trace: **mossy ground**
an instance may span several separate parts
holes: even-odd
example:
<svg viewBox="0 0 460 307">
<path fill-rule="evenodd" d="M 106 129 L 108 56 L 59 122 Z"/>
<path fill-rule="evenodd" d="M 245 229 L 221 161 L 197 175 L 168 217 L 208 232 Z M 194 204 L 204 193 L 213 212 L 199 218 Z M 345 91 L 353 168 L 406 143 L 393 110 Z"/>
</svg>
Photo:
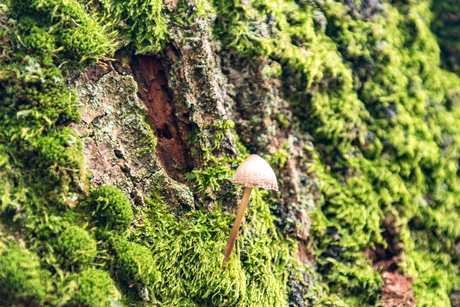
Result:
<svg viewBox="0 0 460 307">
<path fill-rule="evenodd" d="M 246 2 L 228 0 L 211 2 L 212 9 L 204 10 L 200 1 L 194 14 L 189 6 L 178 5 L 183 16 L 216 14 L 215 36 L 226 49 L 234 49 L 249 58 L 267 57 L 278 63 L 276 72 L 283 81 L 284 95 L 298 119 L 295 129 L 313 136 L 313 146 L 303 146 L 314 158 L 309 167 L 321 181 L 322 200 L 317 209 L 311 212 L 317 272 L 302 267 L 295 259 L 296 243 L 277 230 L 270 207 L 277 195 L 256 190 L 234 252 L 227 268 L 220 268 L 221 254 L 233 218 L 217 207 L 212 214 L 194 210 L 181 219 L 171 214 L 156 190 L 144 207 L 133 210 L 123 194 L 112 187 L 89 190 L 80 139 L 65 124 L 79 120 L 75 94 L 64 86 L 63 71 L 85 67 L 112 55 L 118 42 L 126 43 L 135 52 L 158 52 L 168 40 L 168 28 L 188 21 L 168 13 L 161 1 L 134 1 L 128 9 L 121 1 L 105 0 L 87 5 L 85 1 L 67 0 L 0 1 L 0 209 L 0 297 L 17 303 L 63 306 L 103 306 L 119 300 L 125 305 L 202 306 L 287 306 L 289 273 L 303 281 L 307 275 L 318 281 L 305 299 L 316 306 L 361 306 L 378 304 L 382 280 L 362 251 L 378 244 L 388 246 L 382 235 L 383 219 L 393 216 L 401 231 L 397 239 L 404 247 L 401 269 L 414 278 L 415 293 L 419 306 L 449 306 L 448 294 L 460 286 L 458 245 L 460 234 L 458 166 L 460 138 L 460 80 L 456 75 L 441 69 L 438 44 L 430 29 L 432 3 L 427 1 L 386 2 L 375 15 L 365 15 L 358 0 L 353 6 L 331 1 L 258 0 Z M 213 155 L 225 130 L 232 128 L 231 122 L 218 122 L 211 128 L 213 136 L 198 133 L 189 137 L 199 143 L 208 167 L 188 174 L 187 179 L 197 184 L 200 195 L 213 200 L 213 193 L 231 177 L 232 170 L 249 152 L 239 143 L 239 158 Z M 279 151 L 266 159 L 282 164 L 283 152 Z M 437 33 L 443 33 L 442 25 L 436 24 Z"/>
</svg>

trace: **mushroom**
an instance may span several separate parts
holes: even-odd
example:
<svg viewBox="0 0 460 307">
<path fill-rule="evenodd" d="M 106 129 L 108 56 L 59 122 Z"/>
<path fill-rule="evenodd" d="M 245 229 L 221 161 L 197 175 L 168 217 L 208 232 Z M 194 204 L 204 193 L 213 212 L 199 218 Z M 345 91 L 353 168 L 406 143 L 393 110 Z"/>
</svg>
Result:
<svg viewBox="0 0 460 307">
<path fill-rule="evenodd" d="M 271 167 L 264 159 L 257 155 L 249 155 L 238 168 L 232 180 L 232 184 L 239 184 L 246 188 L 245 189 L 242 201 L 238 210 L 236 218 L 227 243 L 223 251 L 224 257 L 223 263 L 225 264 L 229 259 L 236 240 L 239 229 L 253 188 L 258 187 L 258 188 L 269 189 L 278 191 L 278 187 L 276 175 Z"/>
</svg>

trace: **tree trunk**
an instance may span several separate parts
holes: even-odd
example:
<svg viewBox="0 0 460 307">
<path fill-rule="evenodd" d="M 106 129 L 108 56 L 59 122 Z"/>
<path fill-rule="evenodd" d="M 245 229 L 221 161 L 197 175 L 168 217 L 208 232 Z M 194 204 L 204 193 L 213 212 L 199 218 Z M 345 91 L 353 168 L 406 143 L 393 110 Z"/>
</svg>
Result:
<svg viewBox="0 0 460 307">
<path fill-rule="evenodd" d="M 371 306 L 458 306 L 460 233 L 458 168 L 460 133 L 460 78 L 446 69 L 457 71 L 458 37 L 446 32 L 457 11 L 447 16 L 440 4 L 423 1 L 243 1 L 129 1 L 12 1 L 0 0 L 0 137 L 0 301 L 15 306 Z M 244 190 L 230 182 L 235 170 L 249 154 L 258 154 L 268 161 L 277 175 L 280 192 L 254 189 L 228 265 L 223 265 L 223 252 Z M 446 7 L 460 4 L 454 0 L 445 2 Z"/>
</svg>

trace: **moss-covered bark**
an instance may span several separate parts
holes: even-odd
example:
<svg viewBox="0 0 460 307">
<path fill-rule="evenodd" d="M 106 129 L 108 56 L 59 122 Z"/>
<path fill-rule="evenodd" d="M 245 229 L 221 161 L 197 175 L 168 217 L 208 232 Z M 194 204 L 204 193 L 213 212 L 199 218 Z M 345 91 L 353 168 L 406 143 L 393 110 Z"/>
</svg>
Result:
<svg viewBox="0 0 460 307">
<path fill-rule="evenodd" d="M 384 306 L 454 306 L 458 305 L 460 233 L 458 163 L 460 155 L 460 79 L 456 73 L 459 38 L 451 26 L 457 26 L 456 9 L 459 1 L 376 1 L 213 0 L 183 1 L 170 0 L 94 1 L 72 0 L 0 0 L 0 301 L 2 305 L 59 306 Z M 281 192 L 255 190 L 228 267 L 221 268 L 222 253 L 242 190 L 229 182 L 242 159 L 253 153 L 263 156 L 275 168 Z"/>
</svg>

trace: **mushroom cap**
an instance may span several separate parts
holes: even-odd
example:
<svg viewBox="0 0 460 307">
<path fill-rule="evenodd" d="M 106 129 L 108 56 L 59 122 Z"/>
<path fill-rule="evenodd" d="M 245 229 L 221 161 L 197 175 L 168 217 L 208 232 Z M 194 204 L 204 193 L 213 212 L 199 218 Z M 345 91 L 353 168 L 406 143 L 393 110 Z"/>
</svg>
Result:
<svg viewBox="0 0 460 307">
<path fill-rule="evenodd" d="M 232 184 L 239 184 L 245 187 L 249 187 L 253 188 L 255 187 L 274 190 L 278 190 L 277 178 L 272 168 L 264 159 L 257 155 L 251 155 L 244 160 L 242 164 L 238 167 L 232 180 Z"/>
</svg>

